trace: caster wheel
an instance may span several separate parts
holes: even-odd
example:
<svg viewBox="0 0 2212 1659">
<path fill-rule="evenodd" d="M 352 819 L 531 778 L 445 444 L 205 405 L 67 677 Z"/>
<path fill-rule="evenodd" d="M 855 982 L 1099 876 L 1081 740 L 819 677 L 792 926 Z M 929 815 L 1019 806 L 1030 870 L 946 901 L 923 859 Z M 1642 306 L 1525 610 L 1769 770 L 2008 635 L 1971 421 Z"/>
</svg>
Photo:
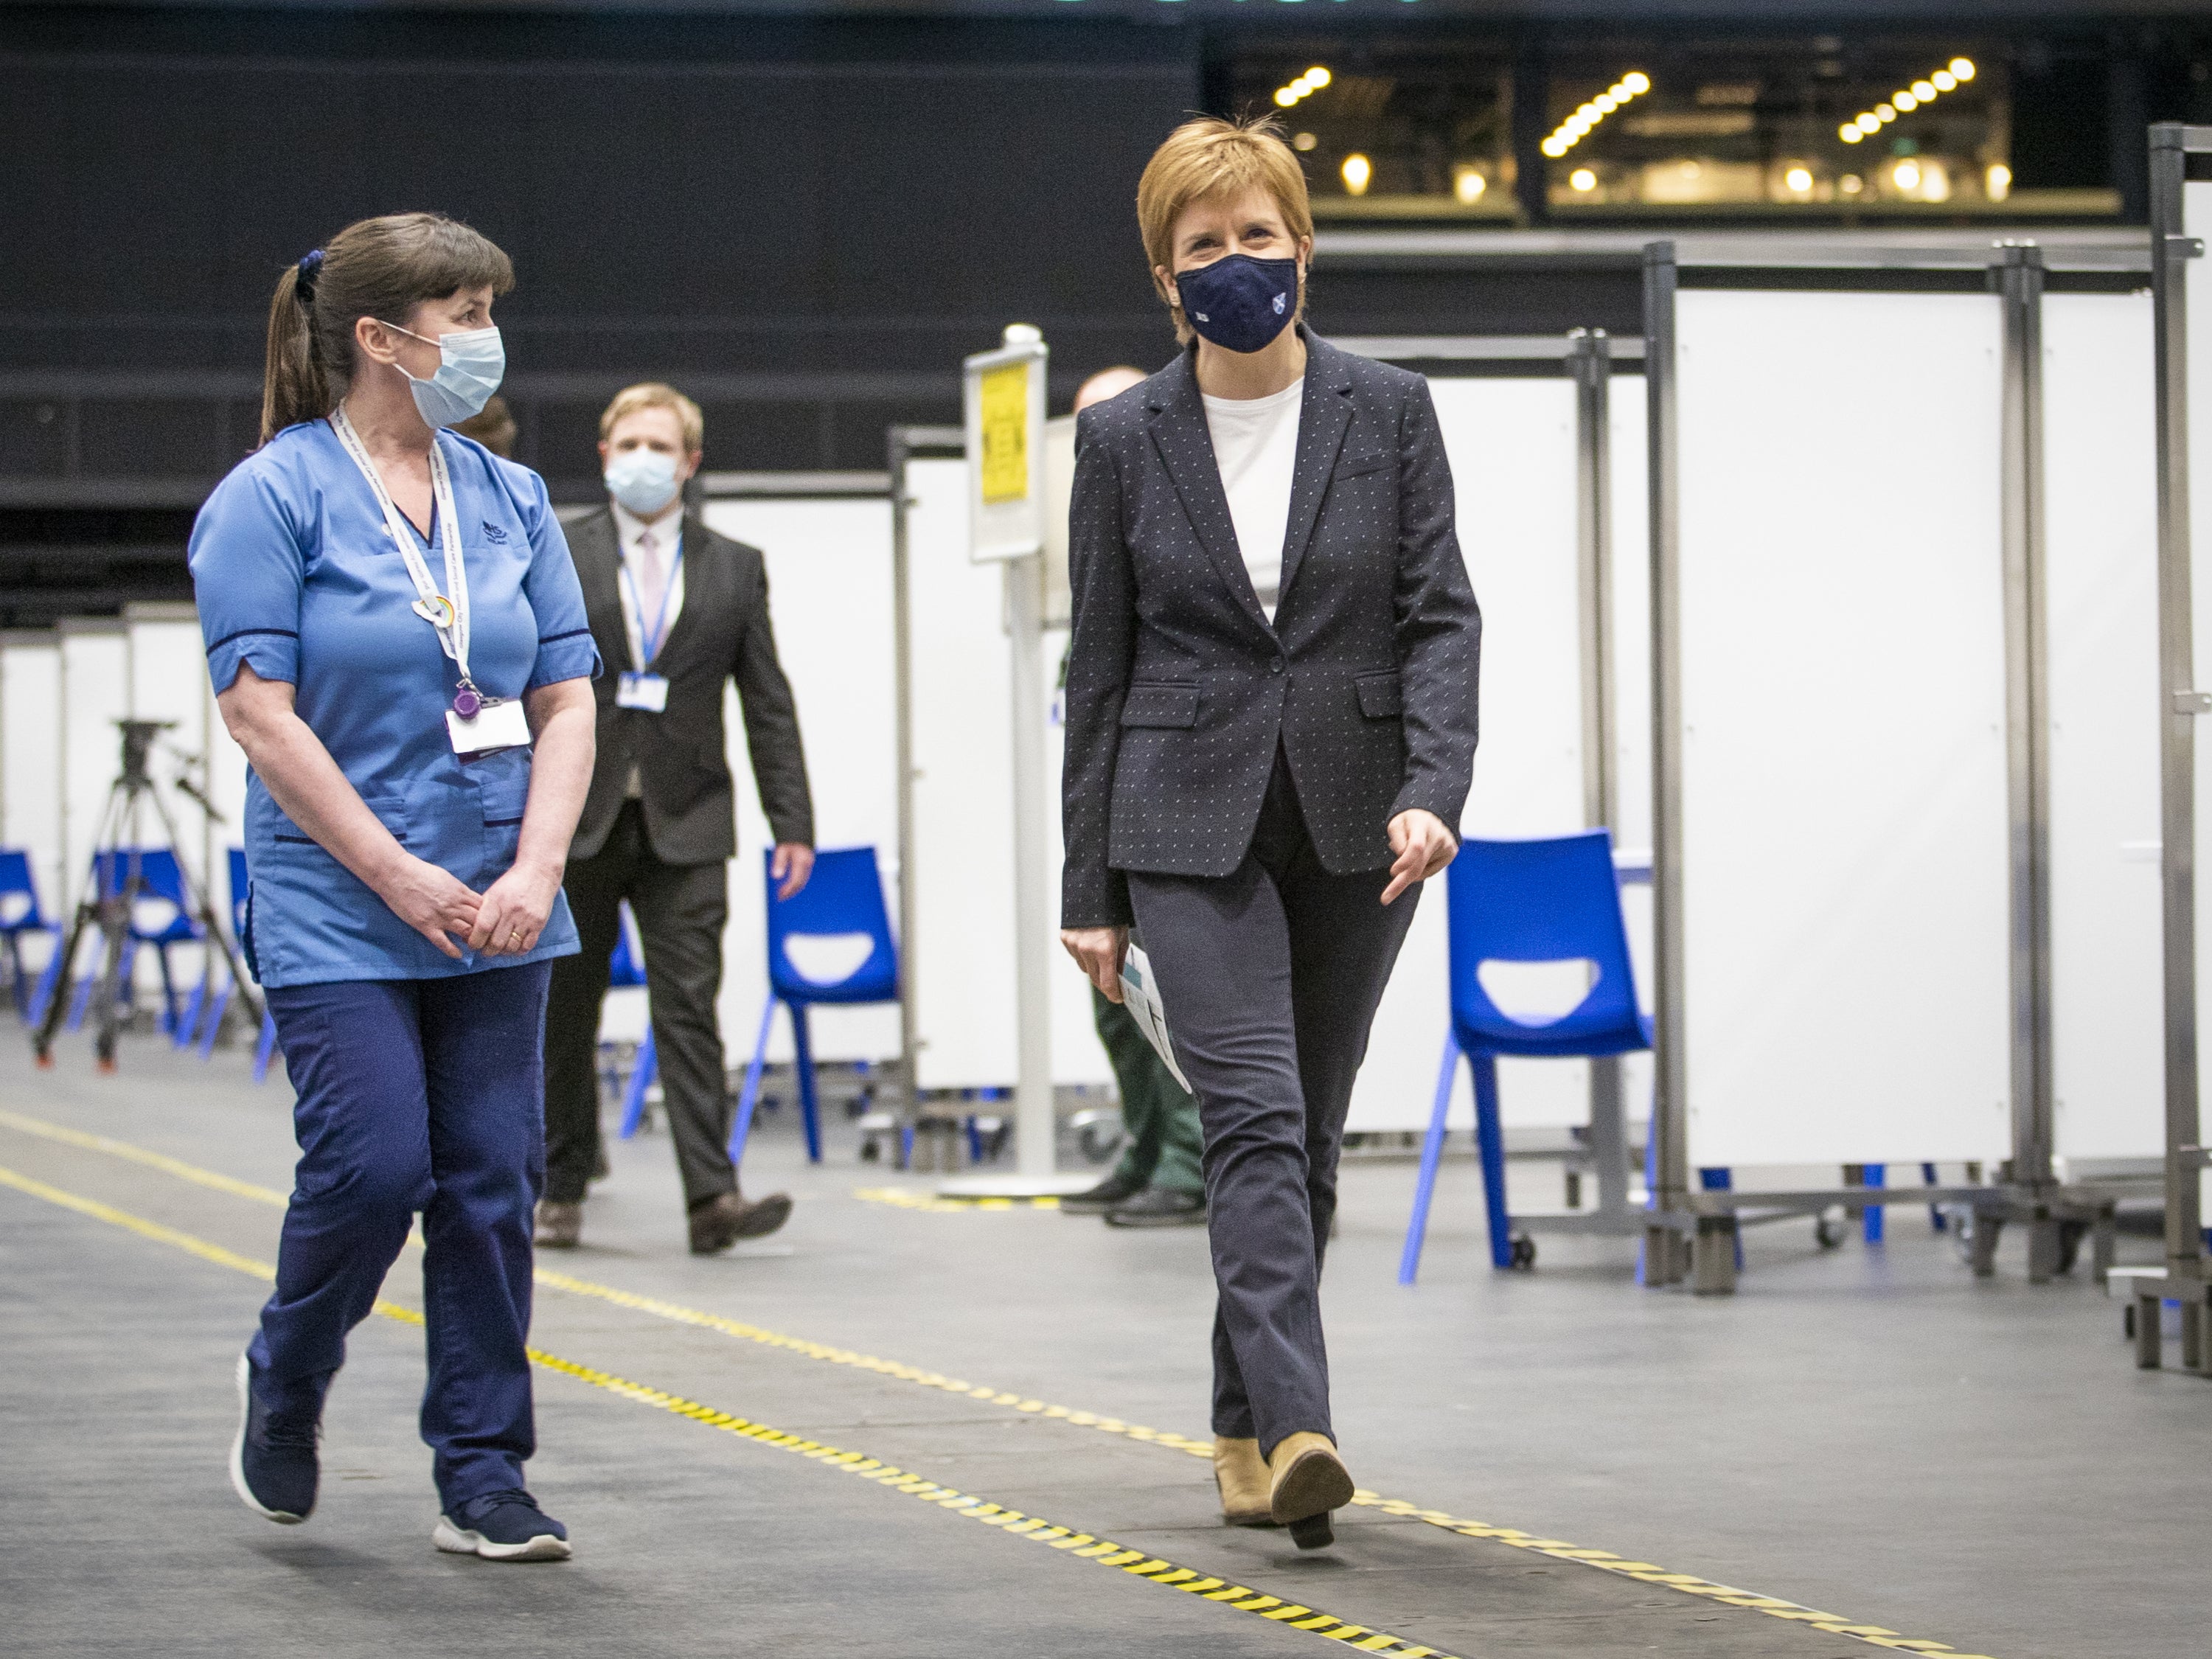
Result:
<svg viewBox="0 0 2212 1659">
<path fill-rule="evenodd" d="M 1831 1250 L 1839 1248 L 1850 1236 L 1850 1215 L 1842 1206 L 1832 1206 L 1815 1218 L 1814 1232 L 1816 1243 L 1822 1250 Z"/>
<path fill-rule="evenodd" d="M 1517 1271 L 1532 1271 L 1537 1259 L 1537 1249 L 1534 1238 L 1525 1234 L 1518 1234 L 1512 1237 L 1510 1246 L 1511 1268 Z"/>
</svg>

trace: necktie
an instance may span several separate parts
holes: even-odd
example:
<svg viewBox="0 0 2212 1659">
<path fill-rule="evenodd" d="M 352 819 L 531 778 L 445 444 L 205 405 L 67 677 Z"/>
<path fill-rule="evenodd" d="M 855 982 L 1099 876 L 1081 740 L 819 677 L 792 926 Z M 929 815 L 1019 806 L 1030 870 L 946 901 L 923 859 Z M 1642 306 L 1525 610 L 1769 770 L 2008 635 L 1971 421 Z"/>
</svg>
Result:
<svg viewBox="0 0 2212 1659">
<path fill-rule="evenodd" d="M 653 631 L 663 611 L 666 584 L 666 575 L 655 532 L 648 528 L 641 532 L 637 544 L 641 613 L 638 621 L 645 655 L 648 661 L 656 653 L 659 641 Z"/>
</svg>

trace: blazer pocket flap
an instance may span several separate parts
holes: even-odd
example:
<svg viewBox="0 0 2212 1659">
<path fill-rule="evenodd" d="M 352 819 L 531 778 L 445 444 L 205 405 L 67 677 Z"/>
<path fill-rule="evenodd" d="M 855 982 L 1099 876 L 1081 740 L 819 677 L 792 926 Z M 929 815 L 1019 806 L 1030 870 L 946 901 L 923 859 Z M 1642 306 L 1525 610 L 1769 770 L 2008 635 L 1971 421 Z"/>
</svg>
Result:
<svg viewBox="0 0 2212 1659">
<path fill-rule="evenodd" d="M 1334 471 L 1334 477 L 1346 478 L 1382 470 L 1392 465 L 1393 458 L 1389 452 L 1377 450 L 1345 455 Z"/>
<path fill-rule="evenodd" d="M 1200 689 L 1196 684 L 1132 684 L 1126 692 L 1120 723 L 1124 727 L 1189 728 L 1196 726 Z"/>
<path fill-rule="evenodd" d="M 1362 677 L 1355 682 L 1362 715 L 1370 718 L 1398 717 L 1402 712 L 1401 678 L 1397 672 Z"/>
</svg>

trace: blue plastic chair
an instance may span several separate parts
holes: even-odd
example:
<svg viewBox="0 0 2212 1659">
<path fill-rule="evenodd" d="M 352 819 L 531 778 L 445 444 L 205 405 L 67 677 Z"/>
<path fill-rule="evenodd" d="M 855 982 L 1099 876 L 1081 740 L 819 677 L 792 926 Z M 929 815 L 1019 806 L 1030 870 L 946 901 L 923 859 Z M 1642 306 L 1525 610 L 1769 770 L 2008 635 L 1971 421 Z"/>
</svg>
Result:
<svg viewBox="0 0 2212 1659">
<path fill-rule="evenodd" d="M 179 1008 L 169 953 L 171 946 L 201 941 L 205 937 L 200 923 L 192 916 L 182 872 L 173 851 L 165 847 L 115 848 L 94 854 L 94 878 L 102 902 L 119 896 L 135 879 L 137 894 L 126 928 L 121 989 L 126 999 L 130 993 L 130 972 L 137 946 L 151 946 L 157 953 L 162 983 L 163 1011 L 160 1029 L 173 1033 L 179 1020 Z M 140 915 L 137 907 L 150 903 L 167 907 L 170 914 L 153 924 Z M 89 981 L 80 991 L 72 1024 L 80 1018 L 89 994 Z"/>
<path fill-rule="evenodd" d="M 10 991 L 19 1014 L 32 1021 L 39 1017 L 32 1009 L 32 985 L 26 978 L 21 951 L 21 937 L 27 933 L 58 933 L 46 918 L 40 905 L 28 854 L 22 849 L 0 848 L 0 939 L 4 939 L 9 964 Z"/>
<path fill-rule="evenodd" d="M 1451 1040 L 1440 1073 L 1399 1274 L 1401 1285 L 1415 1282 L 1436 1179 L 1457 1056 L 1464 1054 L 1472 1073 L 1492 1264 L 1501 1269 L 1516 1265 L 1506 1196 L 1496 1064 L 1498 1055 L 1569 1058 L 1614 1055 L 1650 1048 L 1653 1026 L 1640 1012 L 1609 831 L 1599 830 L 1555 838 L 1516 841 L 1465 840 L 1448 876 Z M 1499 1010 L 1480 981 L 1484 962 L 1550 962 L 1575 959 L 1594 963 L 1595 980 L 1579 1005 L 1557 1019 L 1534 1022 Z"/>
<path fill-rule="evenodd" d="M 619 1135 L 625 1139 L 633 1138 L 643 1124 L 647 1092 L 657 1075 L 657 1052 L 649 1021 L 645 1036 L 638 1048 L 626 1087 Z M 618 905 L 618 936 L 610 959 L 610 988 L 635 988 L 647 983 L 642 960 L 641 941 L 633 943 L 636 923 L 626 901 Z"/>
<path fill-rule="evenodd" d="M 874 848 L 861 847 L 820 852 L 807 886 L 788 901 L 778 899 L 770 851 L 765 853 L 769 990 L 736 1115 L 730 1147 L 732 1163 L 741 1164 L 755 1105 L 775 1011 L 779 1002 L 788 1010 L 792 1022 L 800 1103 L 810 1162 L 821 1163 L 821 1133 L 807 1012 L 815 1004 L 856 1005 L 896 1001 L 899 996 L 898 964 Z M 811 978 L 791 953 L 794 940 L 831 938 L 866 940 L 868 953 L 834 981 Z"/>
</svg>

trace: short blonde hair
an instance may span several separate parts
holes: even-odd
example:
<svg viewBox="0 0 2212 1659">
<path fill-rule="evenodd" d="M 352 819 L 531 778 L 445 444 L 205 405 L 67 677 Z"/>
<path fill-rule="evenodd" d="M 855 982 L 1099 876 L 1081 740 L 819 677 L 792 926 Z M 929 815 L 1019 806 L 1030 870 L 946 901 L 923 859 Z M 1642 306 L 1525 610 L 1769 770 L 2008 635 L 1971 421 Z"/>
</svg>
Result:
<svg viewBox="0 0 2212 1659">
<path fill-rule="evenodd" d="M 703 416 L 696 403 L 665 383 L 652 382 L 633 385 L 618 392 L 600 416 L 599 431 L 602 441 L 610 440 L 613 428 L 625 416 L 649 408 L 663 408 L 672 410 L 678 418 L 686 453 L 697 453 L 703 448 Z"/>
<path fill-rule="evenodd" d="M 1204 116 L 1176 127 L 1151 158 L 1138 184 L 1137 212 L 1149 268 L 1173 270 L 1172 234 L 1176 220 L 1193 202 L 1239 195 L 1256 185 L 1273 196 L 1293 240 L 1311 237 L 1313 223 L 1306 179 L 1300 164 L 1272 118 L 1261 117 L 1238 121 Z M 1193 337 L 1188 325 L 1170 300 L 1180 339 Z"/>
</svg>

